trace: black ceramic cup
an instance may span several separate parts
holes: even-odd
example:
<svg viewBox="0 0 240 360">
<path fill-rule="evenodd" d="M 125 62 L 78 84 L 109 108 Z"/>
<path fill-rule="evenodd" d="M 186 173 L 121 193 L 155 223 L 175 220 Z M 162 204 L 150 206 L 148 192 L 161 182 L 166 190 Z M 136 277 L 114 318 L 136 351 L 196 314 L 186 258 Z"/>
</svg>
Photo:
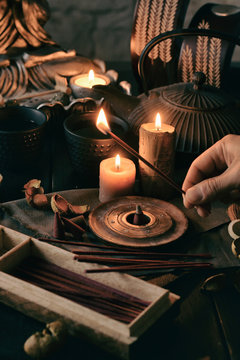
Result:
<svg viewBox="0 0 240 360">
<path fill-rule="evenodd" d="M 96 124 L 98 114 L 97 110 L 92 112 L 87 112 L 83 113 L 77 112 L 72 113 L 64 122 L 64 128 L 69 154 L 73 167 L 79 176 L 80 185 L 87 187 L 98 187 L 99 181 L 99 166 L 101 161 L 107 158 L 116 156 L 118 153 L 123 156 L 129 157 L 123 149 L 108 135 L 107 136 L 103 134 L 97 129 Z M 125 140 L 127 136 L 129 128 L 127 123 L 120 118 L 109 114 L 106 114 L 109 125 L 113 133 L 114 133 L 122 139 Z"/>
<path fill-rule="evenodd" d="M 0 109 L 0 170 L 14 170 L 22 168 L 26 168 L 33 165 L 33 163 L 37 161 L 39 156 L 40 156 L 43 145 L 47 119 L 46 115 L 42 112 L 31 108 L 20 106 L 4 107 Z"/>
</svg>

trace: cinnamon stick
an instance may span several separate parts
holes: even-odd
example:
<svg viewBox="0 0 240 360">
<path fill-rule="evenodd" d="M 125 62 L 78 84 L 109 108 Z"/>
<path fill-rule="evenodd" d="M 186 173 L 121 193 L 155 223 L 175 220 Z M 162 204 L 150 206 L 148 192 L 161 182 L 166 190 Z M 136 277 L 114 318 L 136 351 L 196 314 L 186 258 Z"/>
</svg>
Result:
<svg viewBox="0 0 240 360">
<path fill-rule="evenodd" d="M 86 231 L 82 227 L 72 221 L 71 220 L 64 217 L 61 218 L 64 224 L 65 228 L 66 231 L 71 233 L 73 236 L 77 238 L 82 237 L 82 234 Z"/>
<path fill-rule="evenodd" d="M 65 239 L 65 235 L 64 226 L 60 216 L 59 212 L 56 212 L 54 215 L 53 233 L 53 236 L 58 239 L 64 240 Z"/>
<path fill-rule="evenodd" d="M 70 220 L 78 225 L 79 225 L 84 229 L 86 230 L 88 226 L 85 219 L 83 215 L 77 215 L 79 216 L 72 217 Z"/>
</svg>

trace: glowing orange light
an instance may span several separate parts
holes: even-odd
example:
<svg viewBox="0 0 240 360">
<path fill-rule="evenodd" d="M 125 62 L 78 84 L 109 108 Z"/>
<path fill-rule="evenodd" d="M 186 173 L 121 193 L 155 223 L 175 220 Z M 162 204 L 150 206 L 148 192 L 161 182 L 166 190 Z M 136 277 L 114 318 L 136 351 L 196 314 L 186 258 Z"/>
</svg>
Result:
<svg viewBox="0 0 240 360">
<path fill-rule="evenodd" d="M 110 127 L 109 126 L 103 109 L 101 109 L 98 116 L 97 120 L 96 125 L 99 131 L 100 131 L 106 135 L 107 135 L 108 131 L 110 131 Z"/>
<path fill-rule="evenodd" d="M 117 154 L 115 160 L 115 167 L 116 171 L 119 171 L 120 169 L 120 163 L 121 163 L 119 154 Z"/>
<path fill-rule="evenodd" d="M 160 113 L 157 113 L 155 122 L 155 126 L 156 130 L 161 130 L 161 126 L 162 126 L 161 122 L 161 118 Z"/>
</svg>

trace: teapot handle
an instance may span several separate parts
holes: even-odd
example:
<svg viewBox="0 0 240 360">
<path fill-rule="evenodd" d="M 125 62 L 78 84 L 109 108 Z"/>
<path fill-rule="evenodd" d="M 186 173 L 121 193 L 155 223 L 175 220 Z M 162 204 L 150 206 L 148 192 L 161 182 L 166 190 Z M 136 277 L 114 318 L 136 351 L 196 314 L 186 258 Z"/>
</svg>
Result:
<svg viewBox="0 0 240 360">
<path fill-rule="evenodd" d="M 146 95 L 148 96 L 148 91 L 145 73 L 144 72 L 144 66 L 145 60 L 147 56 L 154 46 L 167 39 L 170 39 L 175 37 L 194 36 L 206 36 L 213 37 L 228 41 L 240 46 L 240 38 L 235 36 L 235 37 L 229 34 L 211 30 L 205 29 L 182 29 L 180 30 L 169 31 L 158 35 L 148 42 L 144 48 L 140 56 L 138 64 L 138 72 L 143 84 L 143 88 Z"/>
</svg>

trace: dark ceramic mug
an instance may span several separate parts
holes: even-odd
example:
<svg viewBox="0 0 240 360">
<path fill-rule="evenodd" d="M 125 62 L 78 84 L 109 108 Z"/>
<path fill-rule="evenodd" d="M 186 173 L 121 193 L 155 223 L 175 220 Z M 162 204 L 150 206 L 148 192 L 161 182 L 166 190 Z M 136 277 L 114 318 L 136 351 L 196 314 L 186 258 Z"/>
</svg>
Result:
<svg viewBox="0 0 240 360">
<path fill-rule="evenodd" d="M 41 111 L 22 106 L 8 106 L 10 107 L 0 108 L 0 170 L 15 170 L 23 167 L 26 168 L 36 162 L 41 153 L 45 136 L 45 134 L 47 119 L 46 115 Z"/>
</svg>

